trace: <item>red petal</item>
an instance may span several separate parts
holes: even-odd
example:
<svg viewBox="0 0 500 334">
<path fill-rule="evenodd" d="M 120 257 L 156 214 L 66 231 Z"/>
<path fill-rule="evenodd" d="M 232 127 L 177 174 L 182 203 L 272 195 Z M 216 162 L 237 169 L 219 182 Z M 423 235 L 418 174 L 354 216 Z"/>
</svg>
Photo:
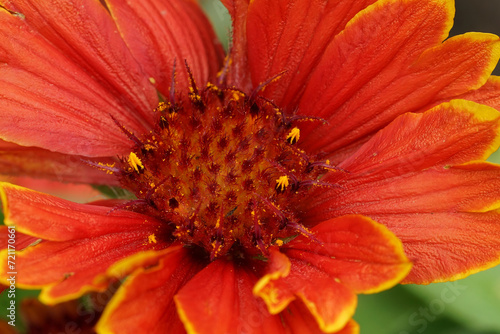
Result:
<svg viewBox="0 0 500 334">
<path fill-rule="evenodd" d="M 254 293 L 264 299 L 271 314 L 286 313 L 285 309 L 296 297 L 300 298 L 323 331 L 336 331 L 342 329 L 353 314 L 356 304 L 356 293 L 370 293 L 389 288 L 403 279 L 412 267 L 404 254 L 401 242 L 384 226 L 362 216 L 345 216 L 321 223 L 312 229 L 316 241 L 301 235 L 281 248 L 282 253 L 271 248 L 266 273 L 254 287 Z"/>
<path fill-rule="evenodd" d="M 464 163 L 473 160 L 484 160 L 497 149 L 500 143 L 500 114 L 495 110 L 486 106 L 463 100 L 454 100 L 448 103 L 444 103 L 423 114 L 406 114 L 399 117 L 388 126 L 379 132 L 348 159 L 338 166 L 349 171 L 353 176 L 357 177 L 370 174 L 374 177 L 383 179 L 390 176 L 403 174 L 434 166 L 441 166 Z"/>
<path fill-rule="evenodd" d="M 362 183 L 356 179 L 357 186 L 346 185 L 348 190 L 343 192 L 341 196 L 334 195 L 329 198 L 330 202 L 318 208 L 313 208 L 309 219 L 318 220 L 330 215 L 341 215 L 351 213 L 359 213 L 369 216 L 390 228 L 405 245 L 405 252 L 414 263 L 413 270 L 404 282 L 423 283 L 458 279 L 500 263 L 500 225 L 497 211 L 500 206 L 500 166 L 484 163 L 471 163 L 465 165 L 442 168 L 431 168 L 420 172 L 397 176 L 378 181 L 372 181 L 368 178 Z"/>
<path fill-rule="evenodd" d="M 158 334 L 163 333 L 184 333 L 184 327 L 178 316 L 173 298 L 180 288 L 197 272 L 202 269 L 203 263 L 198 261 L 193 261 L 185 248 L 175 248 L 161 258 L 157 266 L 146 269 L 140 268 L 130 276 L 120 288 L 106 308 L 97 326 L 96 330 L 101 333 L 115 333 L 119 334 L 138 333 Z"/>
<path fill-rule="evenodd" d="M 342 124 L 342 128 L 331 129 L 327 126 L 319 128 L 319 132 L 340 134 L 334 138 L 330 135 L 315 144 L 323 150 L 332 151 L 359 139 L 363 135 L 368 135 L 386 125 L 397 116 L 409 111 L 418 111 L 425 110 L 443 100 L 450 100 L 454 97 L 470 90 L 478 88 L 485 83 L 500 56 L 500 44 L 497 36 L 487 34 L 471 33 L 449 39 L 441 45 L 427 50 L 412 64 L 407 71 L 399 71 L 398 77 L 390 78 L 391 82 L 384 82 L 383 88 L 373 84 L 358 91 L 359 95 L 337 109 L 333 115 L 324 116 L 328 120 L 334 120 Z M 436 65 L 436 59 L 446 59 L 446 63 Z"/>
<path fill-rule="evenodd" d="M 189 333 L 199 333 L 203 334 L 214 333 L 283 333 L 283 328 L 279 317 L 270 315 L 262 301 L 254 297 L 252 293 L 252 288 L 257 279 L 250 269 L 222 260 L 217 260 L 209 265 L 184 286 L 174 298 L 180 317 Z"/>
<path fill-rule="evenodd" d="M 500 166 L 486 163 L 472 163 L 464 165 L 444 168 L 440 167 L 434 167 L 416 173 L 411 171 L 401 176 L 389 176 L 381 181 L 370 178 L 352 180 L 346 183 L 346 189 L 339 194 L 330 194 L 329 201 L 336 204 L 326 213 L 322 212 L 310 218 L 319 220 L 330 214 L 340 215 L 362 211 L 362 214 L 371 216 L 379 214 L 393 214 L 419 212 L 425 213 L 446 211 L 453 212 L 485 212 L 500 208 Z"/>
<path fill-rule="evenodd" d="M 264 0 L 256 0 L 251 2 L 248 10 L 247 37 L 249 46 L 248 55 L 253 83 L 255 87 L 283 71 L 288 71 L 275 82 L 265 89 L 263 95 L 271 99 L 276 103 L 283 106 L 295 105 L 298 97 L 307 81 L 312 69 L 318 64 L 327 46 L 338 33 L 343 30 L 347 22 L 358 12 L 377 0 L 348 1 L 350 0 L 332 1 L 322 0 L 318 1 L 302 0 L 297 1 L 279 0 L 270 1 Z"/>
<path fill-rule="evenodd" d="M 334 183 L 336 176 L 342 190 L 316 192 L 313 196 L 314 200 L 303 215 L 304 222 L 313 225 L 331 217 L 354 213 L 368 216 L 388 226 L 403 241 L 407 255 L 414 263 L 414 267 L 407 281 L 422 283 L 459 278 L 499 263 L 500 244 L 497 239 L 481 235 L 487 226 L 491 234 L 497 236 L 500 230 L 500 224 L 495 224 L 492 218 L 499 207 L 500 187 L 500 167 L 483 162 L 465 163 L 470 160 L 482 160 L 498 147 L 499 114 L 496 110 L 467 101 L 456 100 L 449 103 L 443 104 L 423 114 L 407 114 L 400 117 L 375 136 L 341 166 L 351 173 L 329 175 Z M 472 216 L 479 220 L 476 227 L 471 222 Z M 467 216 L 466 212 L 478 212 Z"/>
<path fill-rule="evenodd" d="M 113 92 L 113 96 L 133 112 L 142 116 L 145 121 L 152 121 L 151 109 L 156 107 L 158 99 L 155 89 L 150 84 L 149 79 L 132 55 L 120 35 L 116 33 L 117 28 L 107 10 L 99 1 L 77 0 L 51 0 L 42 2 L 35 0 L 6 0 L 5 5 L 13 8 L 24 15 L 27 23 L 41 34 L 77 66 L 93 76 L 101 86 L 103 90 Z"/>
<path fill-rule="evenodd" d="M 472 101 L 490 106 L 500 111 L 500 77 L 496 76 L 491 76 L 488 80 L 483 86 L 476 90 L 467 93 L 460 96 L 460 98 Z"/>
<path fill-rule="evenodd" d="M 268 279 L 268 277 L 274 273 L 270 273 L 263 277 L 256 285 L 253 293 L 263 298 L 268 306 L 269 311 L 273 314 L 280 312 L 296 297 L 300 299 L 306 306 L 309 312 L 312 314 L 321 330 L 325 332 L 334 332 L 342 329 L 353 315 L 356 307 L 357 301 L 356 295 L 347 287 L 340 283 L 323 271 L 313 266 L 306 262 L 299 260 L 291 259 L 291 267 L 289 275 Z M 270 261 L 275 261 L 276 256 L 271 255 Z M 260 284 L 264 281 L 268 281 L 264 284 Z"/>
<path fill-rule="evenodd" d="M 333 219 L 323 222 L 313 228 L 312 231 L 320 244 L 302 236 L 283 246 L 284 252 L 289 258 L 306 262 L 327 273 L 337 281 L 350 288 L 356 293 L 374 293 L 392 287 L 406 276 L 410 269 L 411 265 L 405 255 L 401 243 L 398 238 L 383 225 L 363 216 L 352 215 Z"/>
<path fill-rule="evenodd" d="M 439 45 L 451 24 L 453 10 L 451 1 L 413 1 L 379 1 L 356 16 L 334 40 L 320 63 L 313 73 L 299 106 L 300 114 L 324 117 L 330 124 L 326 126 L 311 123 L 304 125 L 302 130 L 304 137 L 302 144 L 309 149 L 332 152 L 364 138 L 387 124 L 402 113 L 421 110 L 441 99 L 440 94 L 456 95 L 481 86 L 486 80 L 500 54 L 499 38 L 493 35 L 473 33 L 450 39 Z"/>
<path fill-rule="evenodd" d="M 76 298 L 90 291 L 104 291 L 113 277 L 106 274 L 107 269 L 116 262 L 137 253 L 152 248 L 147 242 L 148 231 L 142 233 L 127 232 L 107 235 L 86 239 L 81 239 L 59 242 L 43 241 L 16 254 L 16 282 L 20 288 L 38 289 L 43 288 L 40 298 L 44 303 L 53 304 Z M 7 280 L 9 271 L 6 265 L 7 250 L 0 252 L 0 258 L 5 259 L 3 267 L 4 276 L 0 277 L 3 283 Z"/>
<path fill-rule="evenodd" d="M 102 193 L 92 186 L 87 184 L 61 183 L 63 182 L 52 181 L 41 179 L 37 179 L 26 177 L 9 177 L 6 181 L 13 184 L 58 197 L 74 202 L 81 203 L 93 202 L 90 204 L 95 204 L 95 202 L 101 202 L 109 201 Z M 101 205 L 100 203 L 95 205 Z"/>
<path fill-rule="evenodd" d="M 26 147 L 7 142 L 0 140 L 0 170 L 3 175 L 26 176 L 56 180 L 61 182 L 80 183 L 114 185 L 118 185 L 118 181 L 116 177 L 94 167 L 82 162 L 82 160 L 91 160 L 96 163 L 113 164 L 114 160 L 107 157 L 92 159 L 87 157 L 57 153 L 34 147 Z"/>
<path fill-rule="evenodd" d="M 53 241 L 66 241 L 101 236 L 105 234 L 128 233 L 136 233 L 141 229 L 140 235 L 145 235 L 148 241 L 148 235 L 163 230 L 165 225 L 153 218 L 129 211 L 119 210 L 111 212 L 109 207 L 73 203 L 62 199 L 6 183 L 0 183 L 0 194 L 2 199 L 6 225 L 15 225 L 20 232 L 36 237 Z"/>
<path fill-rule="evenodd" d="M 301 301 L 292 302 L 287 309 L 280 314 L 283 320 L 285 328 L 287 334 L 320 334 L 324 333 L 318 326 L 314 318 Z M 351 319 L 342 330 L 335 332 L 337 334 L 359 334 L 359 325 Z"/>
<path fill-rule="evenodd" d="M 2 197 L 6 224 L 16 226 L 17 231 L 36 237 L 41 237 L 45 240 L 16 254 L 17 266 L 17 283 L 24 287 L 44 287 L 41 297 L 46 303 L 54 303 L 74 298 L 90 290 L 104 290 L 110 281 L 107 277 L 114 277 L 117 273 L 124 275 L 141 262 L 135 259 L 106 274 L 109 267 L 118 261 L 145 250 L 160 249 L 166 246 L 164 242 L 151 242 L 150 235 L 161 236 L 165 234 L 164 225 L 149 217 L 134 213 L 121 211 L 108 215 L 109 208 L 77 204 L 8 184 L 2 184 Z M 12 270 L 7 270 L 7 261 L 3 261 L 5 273 Z M 7 249 L 1 253 L 3 259 L 7 257 Z M 144 252 L 144 256 L 150 262 L 151 255 Z M 4 275 L 2 281 L 7 280 Z"/>
<path fill-rule="evenodd" d="M 18 231 L 17 231 L 15 227 L 0 226 L 0 250 L 6 249 L 10 249 L 18 251 L 22 250 L 36 242 L 37 242 L 38 238 L 27 235 Z M 9 244 L 9 240 L 13 240 L 10 242 Z M 9 247 L 8 245 L 12 245 Z"/>
<path fill-rule="evenodd" d="M 453 281 L 500 264 L 500 215 L 498 210 L 481 213 L 475 212 L 438 212 L 395 214 L 373 214 L 374 218 L 384 223 L 401 239 L 405 246 L 405 251 L 414 264 L 413 269 L 402 283 L 426 284 L 434 282 Z"/>
<path fill-rule="evenodd" d="M 251 82 L 250 73 L 248 65 L 248 47 L 246 30 L 247 32 L 247 17 L 249 2 L 251 0 L 220 0 L 228 10 L 232 18 L 232 43 L 227 62 L 225 71 L 228 73 L 223 73 L 229 86 L 233 85 L 247 92 L 251 91 Z"/>
<path fill-rule="evenodd" d="M 0 9 L 0 56 L 6 64 L 0 68 L 0 81 L 3 97 L 0 101 L 3 116 L 0 120 L 1 138 L 26 146 L 36 146 L 68 154 L 92 156 L 111 156 L 129 151 L 131 143 L 114 123 L 110 115 L 130 129 L 139 132 L 146 131 L 146 119 L 150 120 L 155 101 L 141 101 L 141 109 L 135 109 L 137 103 L 127 102 L 126 95 L 137 93 L 137 98 L 144 100 L 144 94 L 135 91 L 139 89 L 149 90 L 145 85 L 139 86 L 139 82 L 129 82 L 134 86 L 125 93 L 95 80 L 102 77 L 95 73 L 93 77 L 81 64 L 76 64 L 68 59 L 70 53 L 64 54 L 31 28 L 21 17 Z M 54 14 L 50 16 L 61 24 L 68 15 Z M 77 37 L 104 36 L 103 32 L 92 34 L 86 32 Z M 84 23 L 80 28 L 90 26 L 90 20 L 87 16 Z M 134 72 L 127 67 L 123 74 Z M 35 12 L 30 12 L 29 17 L 37 17 Z M 119 66 L 132 66 L 128 61 Z M 110 68 L 108 73 L 103 74 L 109 75 L 115 69 Z M 37 2 L 42 5 L 49 2 Z M 68 33 L 67 29 L 60 29 Z M 53 10 L 62 9 L 54 7 Z"/>
<path fill-rule="evenodd" d="M 118 28 L 130 51 L 156 86 L 165 96 L 169 95 L 172 78 L 172 69 L 175 60 L 177 65 L 176 72 L 176 92 L 186 91 L 189 84 L 184 62 L 186 60 L 190 67 L 196 80 L 202 85 L 214 78 L 222 63 L 223 51 L 213 32 L 210 24 L 195 1 L 178 0 L 168 1 L 155 0 L 137 1 L 106 0 L 109 9 L 116 22 Z"/>
</svg>

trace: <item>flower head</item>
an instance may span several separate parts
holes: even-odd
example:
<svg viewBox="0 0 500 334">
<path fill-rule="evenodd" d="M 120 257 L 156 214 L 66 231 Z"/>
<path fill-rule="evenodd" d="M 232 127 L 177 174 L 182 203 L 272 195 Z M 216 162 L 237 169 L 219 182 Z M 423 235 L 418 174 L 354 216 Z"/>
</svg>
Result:
<svg viewBox="0 0 500 334">
<path fill-rule="evenodd" d="M 233 43 L 226 59 L 197 3 L 187 0 L 107 1 L 79 0 L 8 0 L 0 8 L 0 56 L 3 61 L 0 130 L 6 172 L 123 187 L 135 198 L 79 204 L 5 183 L 0 186 L 6 225 L 15 226 L 19 253 L 17 281 L 20 287 L 43 289 L 39 298 L 48 305 L 73 299 L 91 291 L 104 291 L 111 284 L 124 279 L 95 327 L 99 333 L 190 333 L 327 332 L 358 333 L 358 325 L 351 319 L 356 306 L 356 294 L 377 292 L 400 282 L 426 283 L 460 278 L 498 263 L 500 248 L 498 207 L 500 167 L 483 161 L 500 145 L 499 80 L 488 77 L 500 56 L 499 37 L 490 34 L 470 33 L 445 40 L 453 20 L 453 0 L 305 1 L 223 0 L 233 19 Z"/>
</svg>

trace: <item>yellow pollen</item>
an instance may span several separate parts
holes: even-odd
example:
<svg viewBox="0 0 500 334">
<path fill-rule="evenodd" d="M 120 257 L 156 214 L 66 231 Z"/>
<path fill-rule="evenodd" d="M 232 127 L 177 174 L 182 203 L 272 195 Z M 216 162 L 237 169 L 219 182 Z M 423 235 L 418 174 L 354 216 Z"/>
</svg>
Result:
<svg viewBox="0 0 500 334">
<path fill-rule="evenodd" d="M 281 246 L 285 243 L 280 239 L 276 239 L 274 243 L 276 244 L 274 245 Z"/>
<path fill-rule="evenodd" d="M 160 102 L 158 105 L 157 110 L 161 112 L 166 110 L 168 107 L 167 103 L 163 102 Z"/>
<path fill-rule="evenodd" d="M 144 167 L 141 161 L 134 152 L 131 152 L 129 156 L 128 162 L 131 167 L 134 168 L 135 171 L 139 173 L 140 171 L 140 170 L 144 169 Z"/>
<path fill-rule="evenodd" d="M 238 101 L 241 97 L 242 94 L 240 92 L 234 91 L 232 95 L 234 100 L 234 101 Z"/>
<path fill-rule="evenodd" d="M 107 168 L 104 168 L 106 167 L 113 168 L 115 165 L 115 163 L 110 164 L 106 164 L 101 162 L 98 162 L 98 165 L 103 167 L 101 170 L 105 171 L 107 175 L 108 174 L 113 174 L 113 172 Z"/>
<path fill-rule="evenodd" d="M 290 132 L 287 137 L 286 139 L 290 144 L 294 144 L 299 140 L 300 136 L 300 129 L 296 127 L 294 127 Z"/>
<path fill-rule="evenodd" d="M 148 243 L 157 243 L 156 237 L 155 234 L 152 234 L 148 236 Z"/>
<path fill-rule="evenodd" d="M 278 180 L 276 180 L 277 184 L 276 185 L 276 189 L 279 191 L 283 192 L 289 184 L 289 181 L 288 176 L 284 175 L 286 176 L 280 176 Z"/>
</svg>

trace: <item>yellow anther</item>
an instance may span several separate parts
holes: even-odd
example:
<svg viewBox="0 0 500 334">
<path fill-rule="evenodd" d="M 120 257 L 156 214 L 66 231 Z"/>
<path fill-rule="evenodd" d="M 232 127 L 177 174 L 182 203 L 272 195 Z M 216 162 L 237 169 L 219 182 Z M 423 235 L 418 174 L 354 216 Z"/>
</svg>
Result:
<svg viewBox="0 0 500 334">
<path fill-rule="evenodd" d="M 131 152 L 129 156 L 128 162 L 131 167 L 134 168 L 135 171 L 139 173 L 140 171 L 140 170 L 144 169 L 144 167 L 141 161 L 134 152 Z"/>
<path fill-rule="evenodd" d="M 276 244 L 274 245 L 281 246 L 285 243 L 280 239 L 276 239 L 274 243 Z"/>
<path fill-rule="evenodd" d="M 155 234 L 152 234 L 148 236 L 148 243 L 157 243 L 156 237 Z"/>
<path fill-rule="evenodd" d="M 286 139 L 290 144 L 294 144 L 299 140 L 300 136 L 300 129 L 296 127 L 294 127 L 290 132 L 287 137 Z"/>
<path fill-rule="evenodd" d="M 161 112 L 166 110 L 169 106 L 170 105 L 168 105 L 164 102 L 160 102 L 157 107 L 156 109 Z"/>
<path fill-rule="evenodd" d="M 289 184 L 289 181 L 288 176 L 284 175 L 286 176 L 280 176 L 278 180 L 276 180 L 276 187 L 275 187 L 278 192 L 284 192 L 286 188 Z"/>
</svg>

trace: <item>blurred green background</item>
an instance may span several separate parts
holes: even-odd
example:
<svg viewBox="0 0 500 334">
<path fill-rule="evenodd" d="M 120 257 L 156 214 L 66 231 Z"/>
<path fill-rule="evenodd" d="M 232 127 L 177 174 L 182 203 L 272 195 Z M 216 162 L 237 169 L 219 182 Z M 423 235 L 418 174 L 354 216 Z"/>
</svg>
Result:
<svg viewBox="0 0 500 334">
<path fill-rule="evenodd" d="M 361 325 L 361 333 L 368 334 L 500 334 L 500 265 L 492 269 L 473 275 L 457 282 L 433 284 L 427 286 L 405 285 L 400 285 L 388 291 L 373 295 L 366 295 L 360 296 L 358 309 L 355 318 Z M 500 34 L 500 0 L 457 0 L 455 23 L 450 35 L 456 35 L 471 31 L 486 32 Z M 230 27 L 230 18 L 226 10 L 218 0 L 200 0 L 215 27 L 217 33 L 226 46 Z M 489 159 L 493 162 L 500 163 L 500 151 Z M 496 66 L 495 74 L 500 76 L 500 67 Z"/>
</svg>

